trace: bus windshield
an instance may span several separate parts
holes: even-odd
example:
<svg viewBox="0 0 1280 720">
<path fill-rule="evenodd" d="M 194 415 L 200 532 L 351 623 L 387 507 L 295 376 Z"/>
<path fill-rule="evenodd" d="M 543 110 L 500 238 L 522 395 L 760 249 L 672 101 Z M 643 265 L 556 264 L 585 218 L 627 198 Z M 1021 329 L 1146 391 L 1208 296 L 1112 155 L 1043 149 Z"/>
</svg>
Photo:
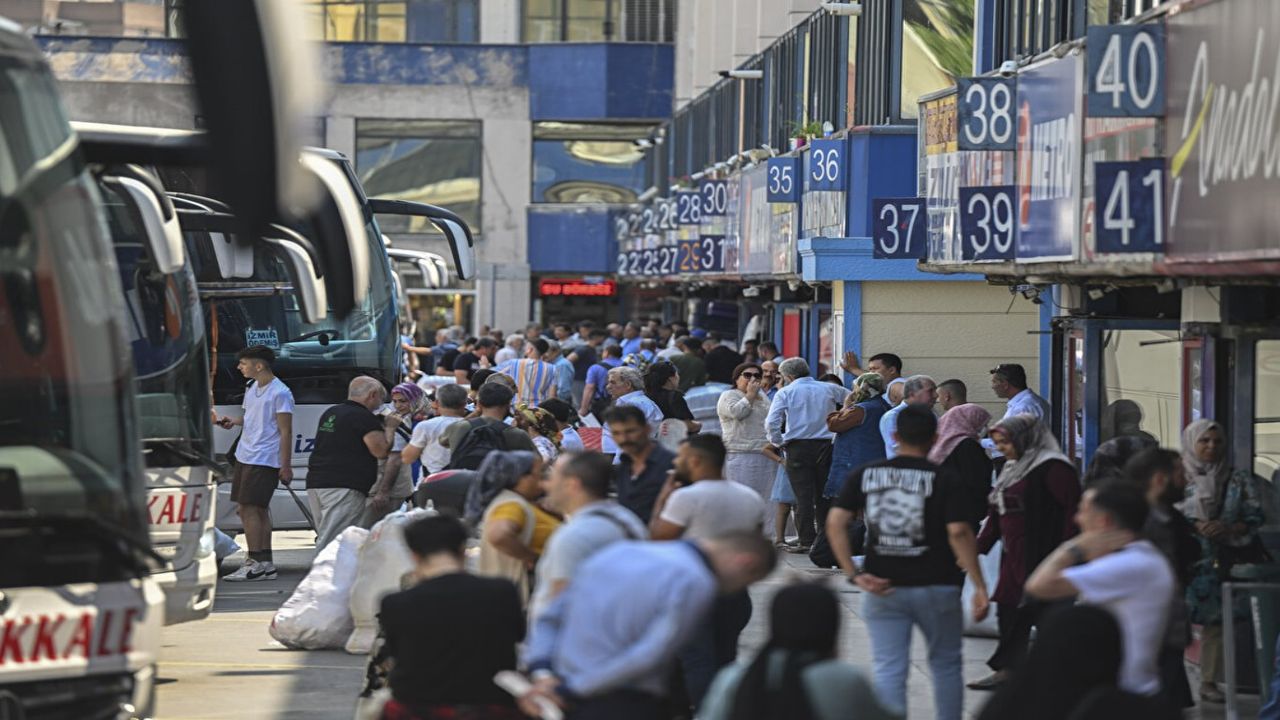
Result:
<svg viewBox="0 0 1280 720">
<path fill-rule="evenodd" d="M 38 516 L 82 513 L 137 538 L 146 539 L 141 462 L 136 439 L 131 361 L 120 322 L 122 294 L 96 188 L 86 171 L 58 99 L 55 82 L 37 55 L 0 52 L 0 398 L 0 510 L 21 512 L 26 527 Z M 52 582 L 56 579 L 34 567 L 28 572 L 0 572 L 0 584 Z M 84 571 L 77 580 L 95 580 L 96 571 Z M 6 520 L 0 524 L 9 533 L 14 527 Z"/>
<path fill-rule="evenodd" d="M 216 241 L 203 232 L 186 232 L 187 244 L 210 323 L 210 338 L 216 359 L 214 401 L 217 405 L 242 403 L 246 382 L 237 369 L 236 353 L 248 346 L 264 345 L 277 352 L 274 373 L 289 385 L 297 403 L 336 403 L 345 400 L 348 382 L 357 375 L 370 375 L 390 385 L 396 381 L 398 340 L 390 267 L 376 227 L 370 220 L 367 230 L 371 271 L 369 296 L 342 320 L 331 313 L 319 324 L 306 323 L 290 286 L 284 263 L 260 245 L 254 248 L 253 277 L 223 281 L 211 245 Z"/>
<path fill-rule="evenodd" d="M 189 263 L 176 273 L 162 275 L 148 259 L 141 225 L 129 205 L 109 190 L 104 192 L 109 226 L 114 243 L 125 305 L 125 327 L 131 350 L 138 394 L 139 430 L 146 450 L 145 459 L 147 467 L 176 467 L 196 464 L 212 455 L 211 398 L 207 388 L 210 375 L 205 325 L 198 298 L 195 278 Z"/>
</svg>

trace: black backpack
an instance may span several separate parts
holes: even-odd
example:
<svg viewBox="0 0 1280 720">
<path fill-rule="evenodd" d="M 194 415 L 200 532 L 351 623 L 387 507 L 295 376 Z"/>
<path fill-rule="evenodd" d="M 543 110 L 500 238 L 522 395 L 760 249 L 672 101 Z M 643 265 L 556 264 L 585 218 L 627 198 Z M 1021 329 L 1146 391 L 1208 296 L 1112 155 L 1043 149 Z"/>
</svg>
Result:
<svg viewBox="0 0 1280 720">
<path fill-rule="evenodd" d="M 469 421 L 471 429 L 463 438 L 458 447 L 453 449 L 450 462 L 446 468 L 450 470 L 477 470 L 487 455 L 494 451 L 504 451 L 508 449 L 504 435 L 505 425 L 492 423 L 480 417 Z"/>
</svg>

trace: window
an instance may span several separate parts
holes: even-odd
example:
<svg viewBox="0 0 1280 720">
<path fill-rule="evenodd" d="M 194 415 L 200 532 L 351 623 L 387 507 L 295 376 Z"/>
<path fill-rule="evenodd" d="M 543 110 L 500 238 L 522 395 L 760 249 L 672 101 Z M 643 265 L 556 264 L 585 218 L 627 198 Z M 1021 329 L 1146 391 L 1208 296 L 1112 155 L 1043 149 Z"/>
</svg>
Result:
<svg viewBox="0 0 1280 720">
<path fill-rule="evenodd" d="M 1255 353 L 1253 472 L 1262 478 L 1271 480 L 1280 466 L 1280 341 L 1276 340 L 1257 341 Z"/>
<path fill-rule="evenodd" d="M 533 203 L 632 203 L 646 187 L 647 170 L 642 149 L 635 144 L 635 140 L 649 137 L 653 127 L 646 125 L 599 125 L 553 122 L 540 122 L 533 126 Z"/>
<path fill-rule="evenodd" d="M 1104 373 L 1104 384 L 1100 398 L 1099 443 L 1124 435 L 1149 435 L 1166 447 L 1180 447 L 1182 406 L 1181 401 L 1182 378 L 1181 367 L 1182 347 L 1176 330 L 1103 330 L 1102 362 Z"/>
<path fill-rule="evenodd" d="M 1088 24 L 1095 25 L 1115 24 L 1141 14 L 1161 4 L 1168 0 L 1087 0 Z"/>
<path fill-rule="evenodd" d="M 975 23 L 974 0 L 904 0 L 902 4 L 901 72 L 899 113 L 901 118 L 914 119 L 918 112 L 918 98 L 954 84 L 956 78 L 973 74 L 973 39 Z"/>
<path fill-rule="evenodd" d="M 625 41 L 673 43 L 676 6 L 674 0 L 524 0 L 524 40 L 529 43 Z"/>
<path fill-rule="evenodd" d="M 468 121 L 357 120 L 355 169 L 368 196 L 424 202 L 448 208 L 462 217 L 478 235 L 481 227 L 481 180 L 482 148 L 480 123 Z M 378 220 L 382 230 L 388 233 L 435 233 L 435 228 L 424 218 L 400 218 L 385 216 Z"/>
<path fill-rule="evenodd" d="M 1014 60 L 1044 52 L 1058 43 L 1082 36 L 1085 31 L 1086 15 L 1091 14 L 1093 2 L 1089 0 L 1089 8 L 1084 0 L 996 0 L 996 61 L 997 65 L 1006 60 Z M 1114 6 L 1146 0 L 1109 0 Z"/>
<path fill-rule="evenodd" d="M 314 36 L 327 41 L 350 42 L 470 43 L 479 41 L 479 0 L 310 0 L 307 7 Z"/>
</svg>

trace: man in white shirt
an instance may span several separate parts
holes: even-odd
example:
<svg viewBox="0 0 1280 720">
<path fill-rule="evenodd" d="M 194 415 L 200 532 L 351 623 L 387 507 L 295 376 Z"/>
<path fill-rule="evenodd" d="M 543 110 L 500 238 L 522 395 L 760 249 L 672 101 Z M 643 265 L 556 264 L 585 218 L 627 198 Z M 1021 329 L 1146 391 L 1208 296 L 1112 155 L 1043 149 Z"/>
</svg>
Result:
<svg viewBox="0 0 1280 720">
<path fill-rule="evenodd" d="M 459 385 L 443 385 L 436 390 L 433 407 L 436 416 L 420 423 L 414 427 L 409 443 L 402 451 L 401 455 L 403 463 L 408 464 L 421 460 L 423 477 L 442 471 L 449 464 L 451 457 L 451 450 L 440 443 L 447 429 L 453 424 L 466 417 L 467 390 Z"/>
<path fill-rule="evenodd" d="M 613 475 L 613 468 L 608 458 L 598 453 L 565 452 L 559 456 L 542 484 L 547 503 L 555 510 L 567 515 L 568 521 L 554 532 L 547 543 L 537 565 L 537 585 L 529 610 L 530 623 L 535 623 L 540 615 L 571 581 L 578 567 L 592 555 L 609 544 L 621 540 L 644 540 L 649 536 L 643 522 L 630 510 L 607 498 Z"/>
<path fill-rule="evenodd" d="M 239 372 L 251 381 L 245 391 L 242 417 L 223 416 L 216 423 L 226 430 L 240 424 L 243 428 L 234 452 L 235 468 L 230 499 L 237 504 L 237 512 L 241 519 L 248 548 L 248 557 L 240 569 L 222 579 L 233 582 L 271 580 L 277 577 L 272 555 L 272 529 L 269 506 L 278 482 L 288 486 L 292 480 L 292 418 L 294 403 L 291 391 L 271 370 L 276 355 L 270 348 L 259 345 L 245 348 L 237 354 Z"/>
<path fill-rule="evenodd" d="M 706 539 L 737 533 L 761 533 L 765 506 L 758 494 L 744 485 L 723 479 L 726 449 L 720 437 L 712 434 L 691 436 L 681 444 L 674 465 L 675 471 L 667 481 L 658 500 L 649 526 L 653 540 Z M 717 672 L 735 660 L 739 635 L 751 617 L 751 600 L 745 590 L 717 598 L 708 621 L 703 623 L 679 655 L 684 673 L 686 688 L 696 711 Z"/>
<path fill-rule="evenodd" d="M 1007 400 L 1007 409 L 1004 419 L 1020 414 L 1030 414 L 1043 421 L 1047 420 L 1050 410 L 1048 402 L 1028 388 L 1025 369 L 1019 364 L 1008 363 L 999 365 L 990 371 L 992 390 L 998 397 Z"/>
<path fill-rule="evenodd" d="M 1083 533 L 1059 547 L 1040 564 L 1026 583 L 1026 594 L 1045 601 L 1077 597 L 1080 602 L 1101 607 L 1114 614 L 1122 634 L 1123 656 L 1119 684 L 1123 690 L 1149 696 L 1157 694 L 1161 688 L 1158 660 L 1176 587 L 1174 572 L 1162 552 L 1140 536 L 1150 508 L 1141 490 L 1129 483 L 1111 481 L 1089 489 L 1083 495 L 1076 518 Z"/>
<path fill-rule="evenodd" d="M 913 375 L 905 381 L 902 401 L 892 408 L 881 417 L 879 427 L 885 446 L 887 459 L 893 459 L 897 454 L 898 444 L 896 436 L 898 414 L 909 405 L 925 405 L 932 410 L 938 399 L 937 383 L 928 375 Z"/>
<path fill-rule="evenodd" d="M 611 397 L 615 406 L 631 405 L 637 408 L 644 414 L 651 438 L 656 439 L 661 425 L 665 417 L 660 409 L 644 392 L 643 378 L 635 368 L 624 366 L 608 370 L 605 388 Z M 619 448 L 612 436 L 608 423 L 605 423 L 602 435 L 602 452 L 612 455 L 617 455 Z"/>
</svg>

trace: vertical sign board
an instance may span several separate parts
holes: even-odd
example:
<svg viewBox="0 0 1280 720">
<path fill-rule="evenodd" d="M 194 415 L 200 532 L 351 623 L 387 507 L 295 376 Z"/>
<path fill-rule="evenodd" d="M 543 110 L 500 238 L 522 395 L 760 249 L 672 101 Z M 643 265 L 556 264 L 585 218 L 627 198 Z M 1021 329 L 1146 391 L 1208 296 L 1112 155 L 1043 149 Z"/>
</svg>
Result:
<svg viewBox="0 0 1280 720">
<path fill-rule="evenodd" d="M 1069 55 L 1059 59 L 1050 59 L 1024 69 L 1018 77 L 1016 98 L 1018 114 L 1017 145 L 1017 224 L 1016 255 L 1018 262 L 1071 261 L 1079 257 L 1079 237 L 1082 155 L 1083 55 Z"/>
<path fill-rule="evenodd" d="M 698 259 L 696 273 L 724 273 L 726 247 L 731 246 L 733 239 L 730 232 L 730 222 L 737 219 L 731 216 L 730 207 L 733 202 L 731 196 L 736 188 L 736 183 L 723 179 L 703 180 L 699 188 L 701 199 L 701 225 L 699 229 Z"/>
<path fill-rule="evenodd" d="M 1135 161 L 1097 162 L 1094 167 L 1098 196 L 1095 208 L 1096 249 L 1098 253 L 1157 253 L 1162 251 L 1165 221 L 1164 206 L 1165 164 L 1163 158 L 1149 158 Z"/>
<path fill-rule="evenodd" d="M 772 160 L 794 160 L 794 158 L 773 158 L 768 166 L 757 166 L 746 169 L 739 175 L 739 193 L 740 207 L 736 225 L 738 229 L 737 256 L 737 269 L 739 274 L 745 277 L 764 277 L 773 274 L 773 266 L 771 240 L 772 220 L 775 209 L 781 209 L 788 206 L 771 201 L 778 177 Z M 792 187 L 798 178 L 792 175 Z"/>
<path fill-rule="evenodd" d="M 1280 52 L 1280 4 L 1272 0 L 1237 0 L 1197 5 L 1167 18 L 1167 34 L 1177 50 L 1166 58 L 1167 96 L 1166 149 L 1168 156 L 1168 230 L 1166 258 L 1170 262 L 1280 260 L 1280 138 L 1275 137 L 1280 124 L 1280 79 L 1274 71 Z"/>
<path fill-rule="evenodd" d="M 1087 108 L 1090 117 L 1162 117 L 1165 112 L 1165 27 L 1155 23 L 1135 25 L 1091 26 L 1087 32 L 1088 77 L 1087 82 Z"/>
<path fill-rule="evenodd" d="M 803 164 L 805 170 L 803 182 L 801 237 L 845 237 L 847 213 L 845 184 L 848 178 L 846 140 L 814 140 L 806 152 Z"/>
<path fill-rule="evenodd" d="M 927 250 L 927 211 L 924 198 L 881 198 L 873 200 L 873 257 L 879 259 L 917 259 L 925 257 Z"/>
</svg>

